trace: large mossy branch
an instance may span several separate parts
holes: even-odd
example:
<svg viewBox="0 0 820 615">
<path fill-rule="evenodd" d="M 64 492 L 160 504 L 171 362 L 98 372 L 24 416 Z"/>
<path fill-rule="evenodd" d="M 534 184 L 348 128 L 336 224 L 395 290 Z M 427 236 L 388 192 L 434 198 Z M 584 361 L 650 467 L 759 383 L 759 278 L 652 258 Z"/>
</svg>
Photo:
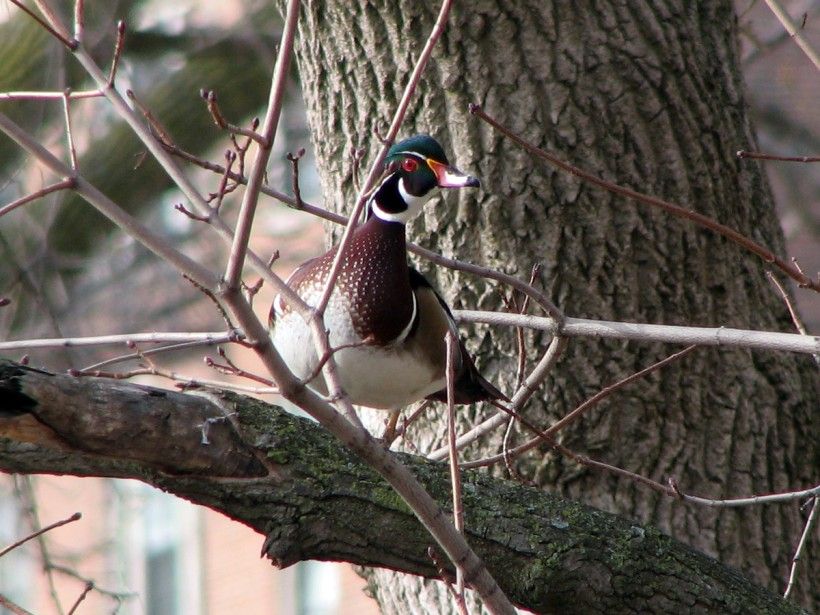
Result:
<svg viewBox="0 0 820 615">
<path fill-rule="evenodd" d="M 315 424 L 253 399 L 224 392 L 184 394 L 121 382 L 56 375 L 0 360 L 0 471 L 136 478 L 234 518 L 266 536 L 264 552 L 276 565 L 285 566 L 306 559 L 341 560 L 363 565 L 387 567 L 426 577 L 438 576 L 426 550 L 434 543 L 399 497 L 379 477 Z M 515 483 L 465 471 L 463 481 L 468 539 L 511 600 L 526 608 L 545 613 L 646 612 L 794 613 L 800 610 L 747 580 L 743 575 L 648 527 Z M 449 508 L 449 480 L 446 466 L 407 455 L 401 457 L 444 508 Z"/>
</svg>

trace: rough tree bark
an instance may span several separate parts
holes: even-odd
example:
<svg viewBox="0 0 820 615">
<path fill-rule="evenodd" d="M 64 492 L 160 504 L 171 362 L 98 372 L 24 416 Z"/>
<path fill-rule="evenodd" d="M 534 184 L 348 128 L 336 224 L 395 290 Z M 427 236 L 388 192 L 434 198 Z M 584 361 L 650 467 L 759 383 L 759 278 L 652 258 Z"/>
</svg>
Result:
<svg viewBox="0 0 820 615">
<path fill-rule="evenodd" d="M 254 399 L 216 390 L 190 395 L 105 379 L 79 378 L 52 374 L 0 360 L 0 471 L 137 478 L 201 505 L 209 506 L 267 536 L 263 553 L 282 567 L 306 559 L 344 560 L 364 565 L 385 566 L 428 578 L 439 575 L 427 552 L 432 539 L 386 482 L 317 425 Z M 469 539 L 511 600 L 523 607 L 545 613 L 622 613 L 711 612 L 746 614 L 750 612 L 801 613 L 799 607 L 752 583 L 748 578 L 651 528 L 530 488 L 475 472 L 464 473 L 465 509 Z M 447 465 L 403 454 L 403 460 L 444 507 L 450 498 Z M 450 576 L 453 567 L 439 557 Z"/>
<path fill-rule="evenodd" d="M 755 149 L 736 54 L 736 20 L 730 0 L 706 3 L 671 0 L 625 3 L 608 0 L 576 3 L 479 0 L 457 3 L 402 133 L 428 132 L 440 139 L 456 164 L 483 179 L 482 191 L 450 195 L 429 207 L 411 229 L 412 238 L 444 253 L 526 277 L 533 263 L 544 263 L 540 283 L 568 315 L 604 319 L 791 330 L 786 310 L 764 277 L 765 265 L 716 236 L 591 187 L 534 160 L 467 114 L 472 101 L 530 140 L 605 178 L 685 205 L 716 218 L 782 253 L 783 241 L 769 191 L 757 164 L 735 159 L 736 149 Z M 816 480 L 820 438 L 812 414 L 818 406 L 816 370 L 809 357 L 705 349 L 657 377 L 627 390 L 562 435 L 567 446 L 658 480 L 675 476 L 684 489 L 711 497 L 729 497 L 804 487 Z M 421 2 L 306 1 L 300 24 L 297 56 L 327 207 L 347 211 L 354 195 L 349 147 L 373 144 L 372 129 L 386 126 L 436 14 L 437 5 Z M 519 463 L 519 471 L 555 493 L 645 521 L 745 572 L 772 589 L 782 591 L 803 520 L 797 505 L 721 510 L 680 506 L 629 481 L 589 472 L 544 452 Z M 573 340 L 538 399 L 530 402 L 525 414 L 537 422 L 560 416 L 601 387 L 672 351 L 661 345 Z M 432 612 L 445 608 L 441 594 L 417 580 L 376 571 L 370 574 L 385 613 Z M 469 346 L 481 354 L 482 369 L 509 386 L 516 352 L 512 332 L 473 330 Z M 457 307 L 500 308 L 499 294 L 491 284 L 457 272 L 435 271 L 438 286 Z M 804 604 L 817 606 L 820 590 L 817 557 L 804 562 L 798 594 Z M 422 446 L 443 441 L 443 424 L 433 416 L 423 432 L 415 430 L 412 438 Z M 468 452 L 470 457 L 500 450 L 501 432 Z M 461 413 L 464 426 L 494 411 L 483 407 Z M 528 335 L 530 359 L 545 347 L 544 339 Z"/>
</svg>

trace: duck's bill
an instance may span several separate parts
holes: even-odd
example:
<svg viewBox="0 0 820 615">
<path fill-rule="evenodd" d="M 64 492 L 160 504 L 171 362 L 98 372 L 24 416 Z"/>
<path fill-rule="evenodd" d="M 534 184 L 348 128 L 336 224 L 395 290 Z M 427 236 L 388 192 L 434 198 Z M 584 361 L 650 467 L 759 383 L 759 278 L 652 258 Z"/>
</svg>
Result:
<svg viewBox="0 0 820 615">
<path fill-rule="evenodd" d="M 480 181 L 476 177 L 465 174 L 454 167 L 440 163 L 431 159 L 427 159 L 427 163 L 435 174 L 437 181 L 437 185 L 442 188 L 480 187 Z"/>
</svg>

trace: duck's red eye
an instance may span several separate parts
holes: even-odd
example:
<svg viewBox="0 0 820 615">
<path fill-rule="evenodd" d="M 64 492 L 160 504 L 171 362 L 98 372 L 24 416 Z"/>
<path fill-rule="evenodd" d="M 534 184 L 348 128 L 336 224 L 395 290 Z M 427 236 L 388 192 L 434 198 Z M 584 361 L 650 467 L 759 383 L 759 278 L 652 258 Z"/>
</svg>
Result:
<svg viewBox="0 0 820 615">
<path fill-rule="evenodd" d="M 404 158 L 401 164 L 403 170 L 409 173 L 415 172 L 418 168 L 418 162 L 415 158 Z"/>
</svg>

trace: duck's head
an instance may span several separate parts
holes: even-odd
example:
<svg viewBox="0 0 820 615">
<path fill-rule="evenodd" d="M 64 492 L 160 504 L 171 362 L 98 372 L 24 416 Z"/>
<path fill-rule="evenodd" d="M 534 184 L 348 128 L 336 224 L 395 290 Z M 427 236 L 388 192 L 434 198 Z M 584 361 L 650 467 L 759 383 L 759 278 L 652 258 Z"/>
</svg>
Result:
<svg viewBox="0 0 820 615">
<path fill-rule="evenodd" d="M 452 188 L 479 187 L 480 183 L 477 178 L 463 173 L 450 165 L 441 145 L 429 135 L 416 135 L 396 143 L 391 147 L 385 160 L 385 168 L 387 176 L 374 194 L 370 202 L 370 209 L 373 214 L 386 221 L 405 223 L 417 214 L 431 196 L 434 188 Z"/>
</svg>

